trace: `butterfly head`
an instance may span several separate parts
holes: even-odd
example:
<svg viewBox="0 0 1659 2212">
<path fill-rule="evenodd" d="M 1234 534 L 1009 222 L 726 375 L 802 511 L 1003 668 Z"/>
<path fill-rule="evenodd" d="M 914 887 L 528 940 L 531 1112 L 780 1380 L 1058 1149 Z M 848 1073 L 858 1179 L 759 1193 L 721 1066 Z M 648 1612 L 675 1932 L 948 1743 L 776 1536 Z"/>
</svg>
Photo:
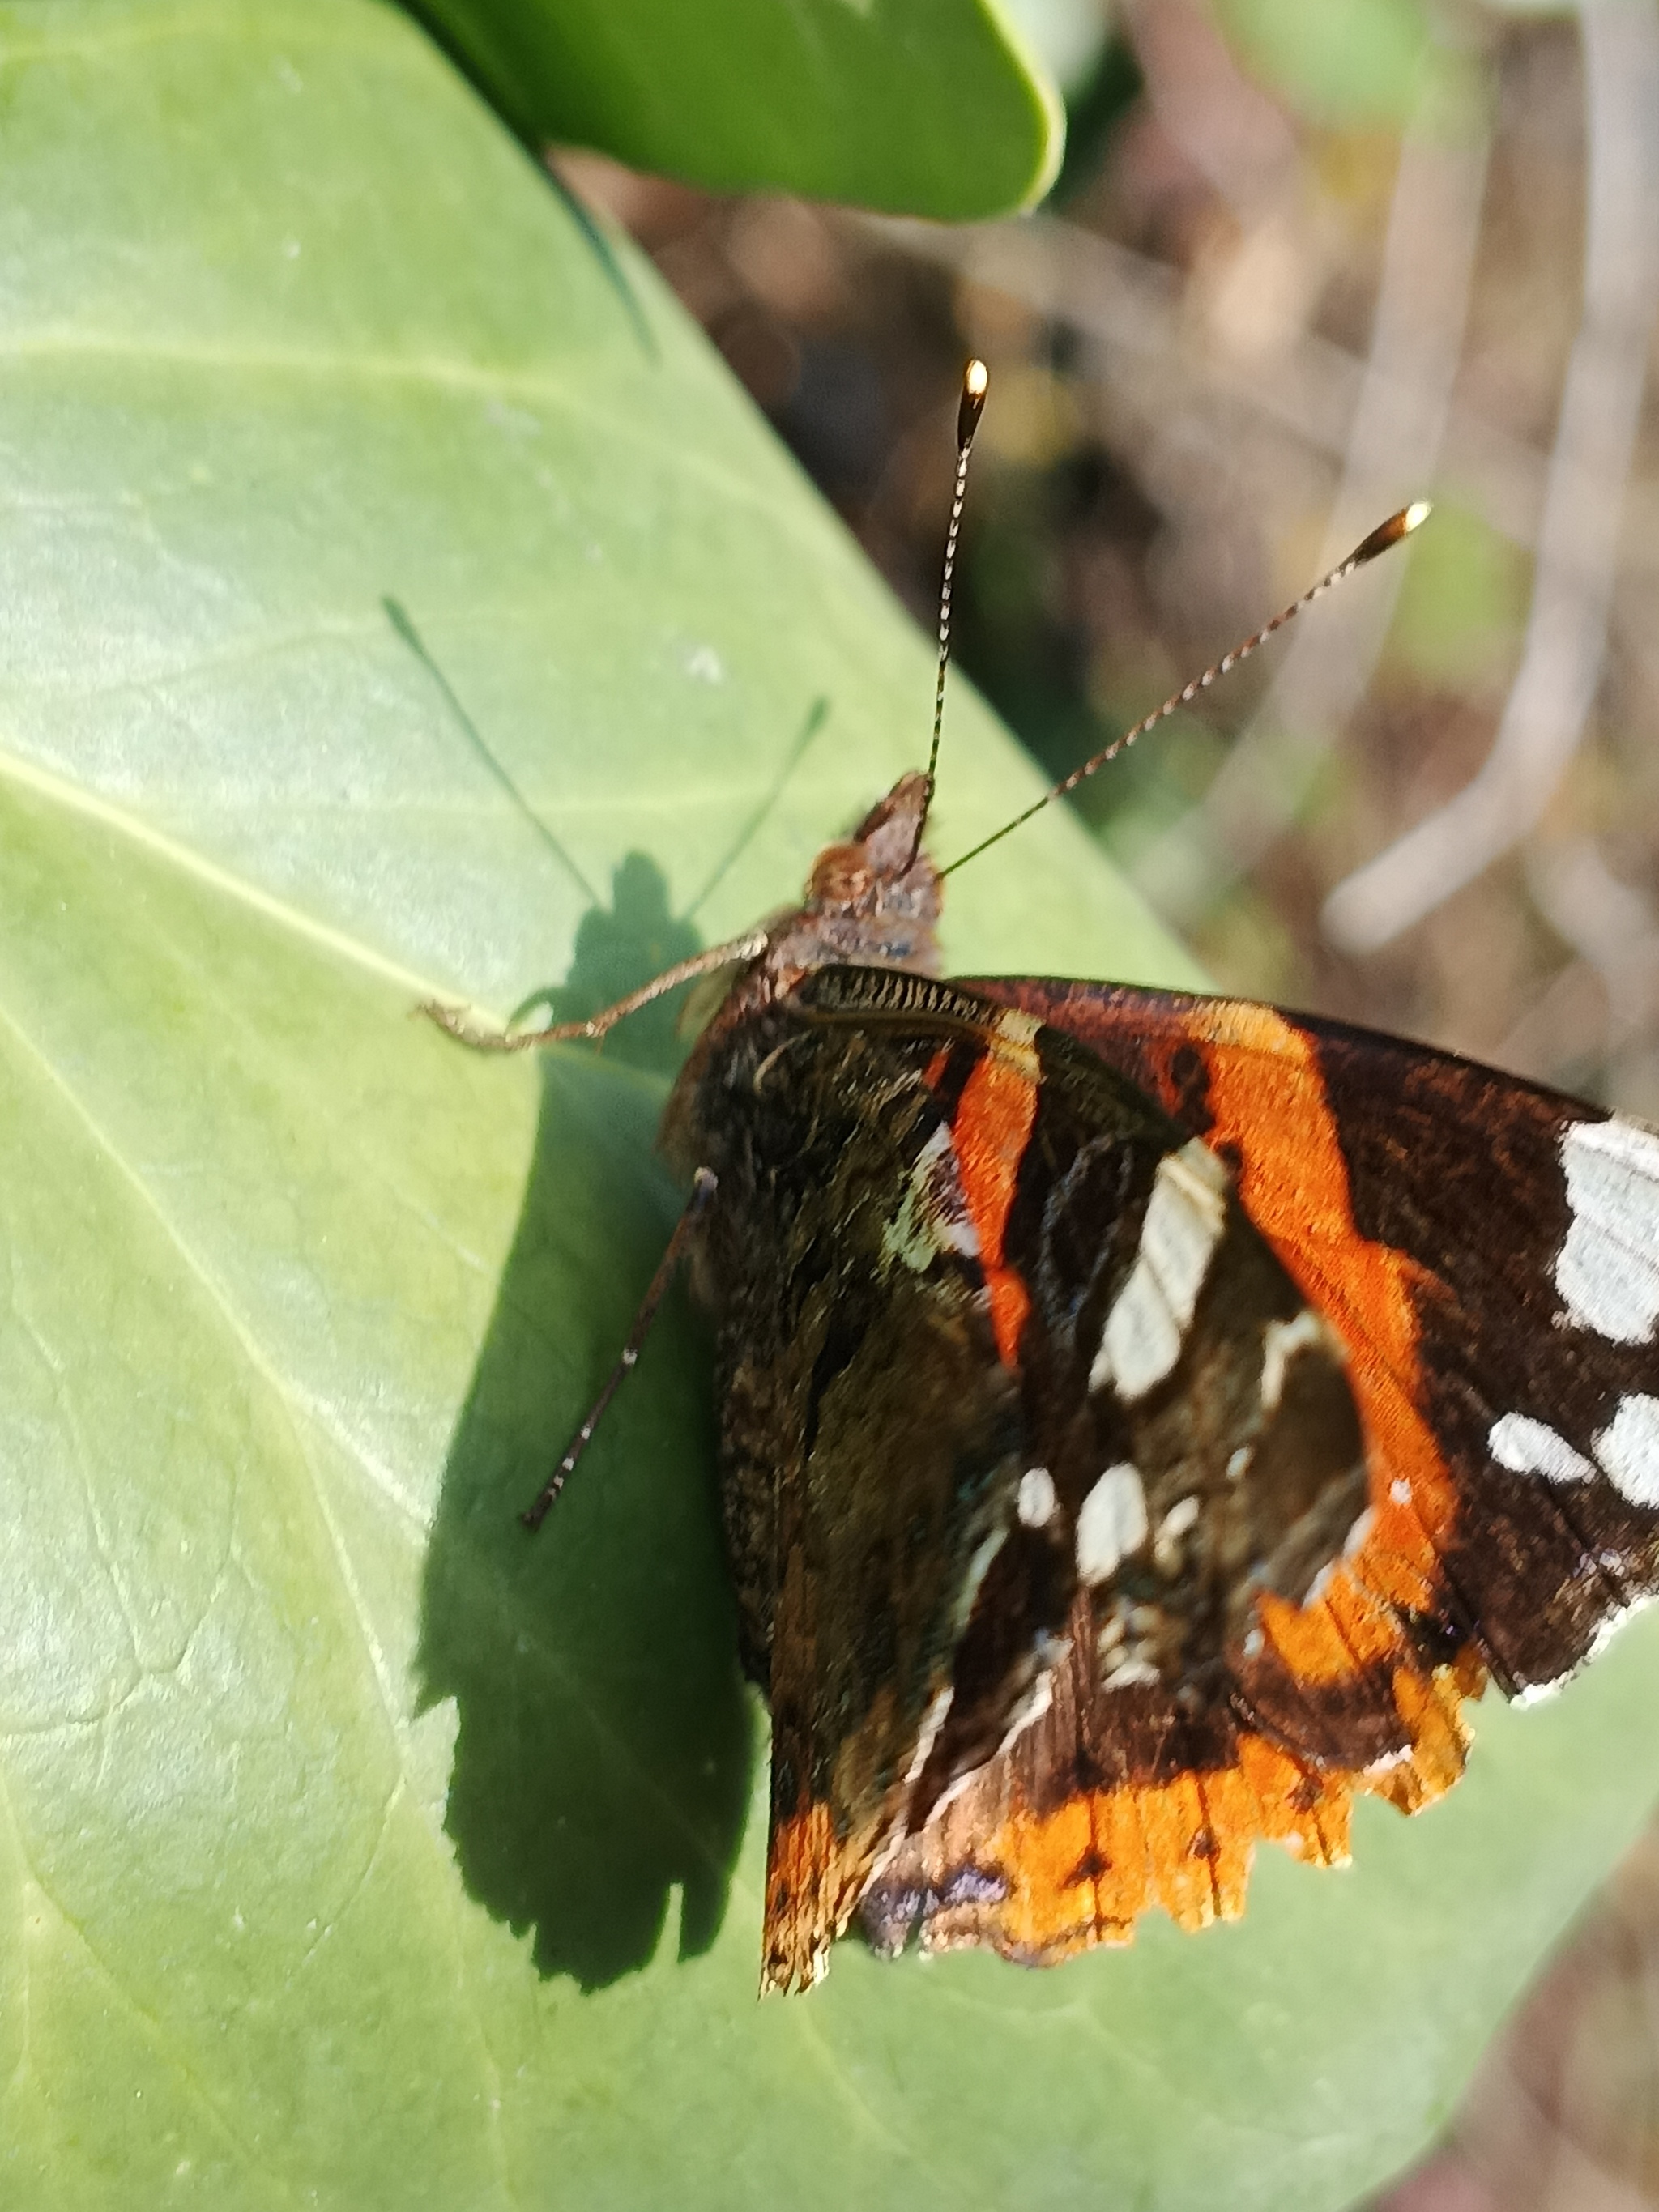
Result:
<svg viewBox="0 0 1659 2212">
<path fill-rule="evenodd" d="M 937 958 L 934 933 L 942 903 L 939 872 L 932 860 L 917 848 L 917 836 L 927 804 L 927 779 L 915 771 L 907 773 L 865 817 L 849 839 L 827 847 L 816 860 L 805 890 L 805 918 L 836 939 L 841 957 L 883 964 L 933 966 Z"/>
</svg>

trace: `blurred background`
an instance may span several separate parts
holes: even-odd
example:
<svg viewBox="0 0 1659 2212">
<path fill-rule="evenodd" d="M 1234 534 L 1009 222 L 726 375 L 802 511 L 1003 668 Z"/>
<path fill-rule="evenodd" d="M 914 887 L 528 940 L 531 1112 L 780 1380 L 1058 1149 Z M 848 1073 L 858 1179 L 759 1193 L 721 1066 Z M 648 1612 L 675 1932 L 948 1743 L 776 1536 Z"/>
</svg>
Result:
<svg viewBox="0 0 1659 2212">
<path fill-rule="evenodd" d="M 1428 494 L 1437 511 L 1419 537 L 1079 793 L 1075 803 L 1108 851 L 1226 988 L 1410 1033 L 1659 1121 L 1659 440 L 1650 380 L 1659 292 L 1659 0 L 1589 0 L 1570 10 L 1400 0 L 1024 0 L 1015 11 L 1066 93 L 1070 147 L 1056 189 L 1036 216 L 966 228 L 880 219 L 786 199 L 718 199 L 576 153 L 555 157 L 563 180 L 637 238 L 902 597 L 932 625 L 963 357 L 982 353 L 994 377 L 966 515 L 957 635 L 959 661 L 1055 778 L 1255 627 L 1394 508 Z M 1628 1862 L 1486 2062 L 1441 2150 L 1382 2201 L 1391 2212 L 1629 2212 L 1659 2204 L 1659 1834 Z"/>
</svg>

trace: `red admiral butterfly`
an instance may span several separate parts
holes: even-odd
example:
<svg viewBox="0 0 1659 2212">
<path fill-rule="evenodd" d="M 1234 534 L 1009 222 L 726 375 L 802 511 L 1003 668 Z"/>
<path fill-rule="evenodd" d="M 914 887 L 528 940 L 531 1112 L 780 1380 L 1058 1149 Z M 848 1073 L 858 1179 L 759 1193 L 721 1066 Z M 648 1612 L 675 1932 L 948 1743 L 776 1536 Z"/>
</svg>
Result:
<svg viewBox="0 0 1659 2212">
<path fill-rule="evenodd" d="M 1659 1133 L 1420 1045 L 1244 1003 L 1073 981 L 938 981 L 941 872 L 921 849 L 933 766 L 907 776 L 814 866 L 802 907 L 678 969 L 586 1024 L 489 1039 L 433 1008 L 459 1035 L 509 1048 L 588 1035 L 696 974 L 729 979 L 669 1099 L 662 1142 L 694 1194 L 612 1376 L 528 1520 L 545 1513 L 639 1349 L 660 1292 L 682 1256 L 716 1316 L 723 1503 L 746 1668 L 769 1696 L 774 1727 L 763 1988 L 808 1986 L 856 1912 L 876 1949 L 984 1945 L 1033 1965 L 1122 1940 L 1153 1904 L 1189 1929 L 1240 1914 L 1258 1838 L 1326 1864 L 1344 1859 L 1356 1792 L 1416 1811 L 1459 1778 L 1469 1739 L 1460 1708 L 1489 1680 L 1522 1697 L 1559 1683 L 1659 1581 Z M 975 365 L 964 399 L 941 622 L 941 693 L 951 560 L 984 373 Z M 1387 523 L 1306 599 L 1416 526 L 1416 508 Z"/>
</svg>

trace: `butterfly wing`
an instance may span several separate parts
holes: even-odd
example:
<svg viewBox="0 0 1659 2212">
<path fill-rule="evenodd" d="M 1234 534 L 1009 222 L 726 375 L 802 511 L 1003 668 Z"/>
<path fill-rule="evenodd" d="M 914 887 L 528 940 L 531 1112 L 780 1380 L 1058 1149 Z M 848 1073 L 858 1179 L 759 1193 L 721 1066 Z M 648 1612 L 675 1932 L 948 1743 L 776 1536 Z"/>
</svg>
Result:
<svg viewBox="0 0 1659 2212">
<path fill-rule="evenodd" d="M 1062 1623 L 1071 1595 L 1064 1558 L 1017 1524 L 1022 1443 L 1015 1379 L 999 1353 L 994 1300 L 943 1112 L 924 1077 L 936 1039 L 900 1024 L 882 1031 L 805 1021 L 786 1005 L 736 1024 L 702 1060 L 691 1102 L 673 1142 L 720 1179 L 699 1263 L 719 1319 L 716 1362 L 722 1434 L 722 1495 L 748 1669 L 768 1691 L 774 1722 L 763 1987 L 789 1989 L 814 1982 L 899 1823 L 906 1799 L 952 1701 L 955 1662 L 978 1601 L 1021 1625 L 974 1686 L 994 1743 L 1005 1714 L 1037 1674 L 1036 1638 Z"/>
<path fill-rule="evenodd" d="M 972 987 L 1078 1041 L 1158 1100 L 1175 1121 L 1232 1165 L 1244 1206 L 1292 1280 L 1342 1340 L 1365 1440 L 1370 1505 L 1301 1603 L 1263 1594 L 1254 1629 L 1229 1647 L 1224 1691 L 1202 1730 L 1156 1686 L 1115 1684 L 1087 1646 L 1101 1610 L 1079 1594 L 1048 1712 L 908 1837 L 866 1898 L 866 1927 L 889 1948 L 919 1924 L 930 1944 L 988 1942 L 1012 1955 L 1042 1960 L 1127 1935 L 1138 1912 L 1158 1902 L 1188 1926 L 1240 1911 L 1254 1842 L 1269 1837 L 1316 1859 L 1344 1856 L 1351 1795 L 1369 1790 L 1414 1810 L 1458 1778 L 1466 1737 L 1458 1708 L 1489 1670 L 1510 1693 L 1544 1688 L 1571 1671 L 1623 1614 L 1659 1589 L 1659 1139 L 1642 1127 L 1423 1048 L 1247 1004 L 1090 985 L 1018 981 Z"/>
<path fill-rule="evenodd" d="M 720 1324 L 725 1501 L 752 1671 L 769 1686 L 775 1722 L 765 1981 L 787 1987 L 817 1977 L 828 1945 L 872 1882 L 897 1911 L 881 1869 L 903 1839 L 968 1798 L 1005 1747 L 1048 1740 L 1066 1666 L 1097 1666 L 1136 1715 L 1136 1758 L 1160 1773 L 1231 1761 L 1235 1737 L 1226 1653 L 1248 1634 L 1261 1594 L 1293 1609 L 1364 1507 L 1360 1425 L 1340 1346 L 1250 1222 L 1224 1164 L 1139 1087 L 1054 1027 L 912 975 L 832 966 L 807 977 L 786 1003 L 734 1027 L 699 1075 L 694 1146 L 721 1182 L 708 1253 Z M 1314 1742 L 1330 1716 L 1306 1709 L 1272 1652 L 1253 1668 L 1256 1695 L 1294 1705 L 1292 1733 Z M 989 1895 L 973 1865 L 959 1866 L 939 1894 L 971 1911 Z M 1370 1682 L 1372 1735 L 1389 1751 L 1401 1742 L 1393 1705 Z M 1273 1390 L 1261 1387 L 1266 1345 L 1278 1359 Z"/>
</svg>

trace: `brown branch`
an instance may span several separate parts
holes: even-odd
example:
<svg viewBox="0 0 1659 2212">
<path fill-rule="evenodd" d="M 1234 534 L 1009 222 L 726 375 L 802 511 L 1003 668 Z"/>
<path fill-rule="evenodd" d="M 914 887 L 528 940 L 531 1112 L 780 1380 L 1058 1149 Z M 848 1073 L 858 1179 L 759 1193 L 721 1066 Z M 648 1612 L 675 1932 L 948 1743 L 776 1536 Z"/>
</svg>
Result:
<svg viewBox="0 0 1659 2212">
<path fill-rule="evenodd" d="M 1534 592 L 1522 658 L 1489 757 L 1466 788 L 1333 891 L 1323 913 L 1328 936 L 1349 951 L 1375 951 L 1424 917 L 1526 836 L 1541 818 L 1584 735 L 1600 679 L 1618 555 L 1623 499 L 1639 417 L 1659 278 L 1659 13 L 1626 0 L 1584 0 L 1580 13 L 1584 52 L 1589 168 L 1583 308 L 1566 373 L 1540 529 Z"/>
<path fill-rule="evenodd" d="M 1328 543 L 1345 544 L 1368 517 L 1426 489 L 1438 476 L 1463 341 L 1480 228 L 1490 143 L 1484 116 L 1465 118 L 1462 137 L 1448 131 L 1443 94 L 1435 83 L 1401 143 L 1364 372 L 1348 431 L 1342 476 L 1327 527 Z M 1206 896 L 1253 865 L 1295 817 L 1314 775 L 1370 682 L 1405 574 L 1397 562 L 1364 592 L 1354 592 L 1295 637 L 1250 724 L 1230 750 L 1198 812 Z M 1154 872 L 1145 878 L 1164 904 Z"/>
</svg>

